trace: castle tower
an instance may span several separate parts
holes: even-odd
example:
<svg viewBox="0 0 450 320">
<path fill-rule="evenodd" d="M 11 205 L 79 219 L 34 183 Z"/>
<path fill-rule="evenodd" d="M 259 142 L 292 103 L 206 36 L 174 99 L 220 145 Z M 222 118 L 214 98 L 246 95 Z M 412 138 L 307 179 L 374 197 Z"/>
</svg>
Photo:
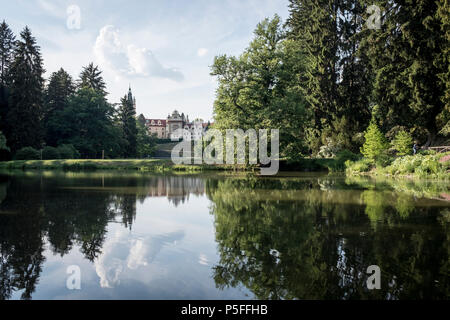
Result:
<svg viewBox="0 0 450 320">
<path fill-rule="evenodd" d="M 136 108 L 136 100 L 133 96 L 132 94 L 131 85 L 129 87 L 128 97 L 128 101 L 132 103 L 134 107 L 135 110 Z"/>
</svg>

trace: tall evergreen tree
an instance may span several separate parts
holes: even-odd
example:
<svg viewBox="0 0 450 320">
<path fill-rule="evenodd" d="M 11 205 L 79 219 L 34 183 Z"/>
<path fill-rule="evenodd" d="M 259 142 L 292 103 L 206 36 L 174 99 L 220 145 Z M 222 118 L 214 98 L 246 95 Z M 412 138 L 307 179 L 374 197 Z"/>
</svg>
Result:
<svg viewBox="0 0 450 320">
<path fill-rule="evenodd" d="M 120 124 L 123 134 L 124 138 L 127 142 L 124 152 L 125 157 L 129 158 L 133 158 L 137 156 L 137 135 L 136 116 L 135 101 L 132 95 L 131 88 L 130 88 L 128 93 L 125 97 L 121 99 L 121 103 L 119 107 L 119 111 L 118 113 Z"/>
<path fill-rule="evenodd" d="M 78 81 L 78 88 L 91 88 L 106 97 L 107 94 L 106 89 L 106 85 L 104 80 L 102 76 L 102 72 L 98 66 L 94 66 L 92 62 L 88 66 L 84 67 L 80 75 L 80 79 Z"/>
<path fill-rule="evenodd" d="M 301 77 L 299 87 L 302 91 L 314 116 L 313 117 L 312 130 L 310 130 L 310 142 L 314 144 L 313 141 L 320 141 L 321 132 L 326 127 L 330 125 L 337 111 L 338 97 L 338 91 L 337 84 L 339 75 L 338 68 L 338 60 L 339 38 L 337 27 L 338 6 L 336 1 L 332 0 L 289 0 L 290 16 L 287 22 L 289 30 L 289 37 L 298 43 L 306 61 L 305 65 L 306 71 Z M 317 151 L 319 144 L 311 146 Z"/>
<path fill-rule="evenodd" d="M 15 43 L 15 37 L 13 33 L 8 26 L 4 20 L 0 25 L 0 130 L 5 130 L 6 126 L 6 117 L 8 109 L 8 97 L 9 93 L 8 86 L 8 71 L 12 61 Z"/>
<path fill-rule="evenodd" d="M 44 99 L 44 103 L 43 124 L 45 131 L 45 141 L 47 145 L 56 146 L 59 139 L 60 139 L 58 130 L 59 124 L 54 122 L 59 120 L 55 118 L 56 112 L 64 110 L 68 105 L 69 99 L 75 92 L 75 85 L 72 77 L 62 68 L 58 71 L 53 73 L 50 77 L 49 83 L 45 90 Z"/>
<path fill-rule="evenodd" d="M 364 130 L 370 120 L 369 101 L 370 83 L 367 78 L 367 73 L 364 57 L 358 54 L 360 40 L 359 33 L 362 27 L 362 21 L 361 16 L 363 9 L 358 0 L 289 0 L 290 16 L 287 22 L 289 37 L 297 42 L 304 57 L 306 70 L 299 78 L 299 87 L 308 102 L 308 106 L 314 114 L 313 122 L 309 130 L 309 143 L 313 151 L 318 151 L 321 143 L 331 140 L 345 148 L 358 150 L 354 140 L 355 134 Z"/>
<path fill-rule="evenodd" d="M 446 136 L 450 136 L 450 1 L 446 0 L 440 0 L 438 3 L 437 18 L 441 26 L 442 44 L 442 50 L 440 56 L 437 55 L 436 64 L 441 71 L 439 75 L 440 80 L 445 90 L 442 95 L 441 99 L 444 105 L 444 109 L 438 117 L 438 122 L 442 128 L 441 129 L 440 133 Z"/>
<path fill-rule="evenodd" d="M 10 79 L 10 87 L 9 108 L 6 118 L 7 127 L 5 132 L 10 148 L 15 151 L 23 147 L 29 146 L 40 149 L 42 140 L 41 117 L 42 119 L 42 107 L 44 83 L 43 75 L 44 71 L 40 48 L 36 43 L 36 39 L 32 36 L 31 31 L 27 26 L 20 34 L 21 39 L 16 42 L 16 47 L 14 53 L 14 59 L 9 69 Z"/>
<path fill-rule="evenodd" d="M 430 0 L 417 1 L 409 0 L 386 0 L 377 2 L 382 9 L 383 15 L 381 30 L 366 30 L 363 45 L 365 53 L 370 59 L 374 82 L 374 100 L 378 105 L 384 121 L 383 126 L 385 130 L 389 130 L 396 126 L 413 127 L 416 137 L 420 136 L 420 132 L 426 131 L 426 145 L 432 144 L 443 124 L 438 120 L 443 111 L 445 99 L 443 95 L 446 83 L 438 77 L 448 71 L 448 64 L 441 62 L 443 54 L 448 47 L 448 42 L 443 35 L 442 20 L 438 18 L 438 1 Z M 443 15 L 448 17 L 448 11 Z M 368 5 L 372 1 L 365 1 Z"/>
<path fill-rule="evenodd" d="M 15 42 L 15 37 L 13 33 L 8 26 L 4 20 L 0 25 L 0 86 L 5 86 L 7 81 L 7 77 L 8 69 L 12 61 Z"/>
<path fill-rule="evenodd" d="M 103 96 L 102 94 L 90 88 L 84 88 L 77 91 L 74 95 L 70 97 L 67 107 L 62 110 L 57 110 L 53 119 L 54 126 L 53 128 L 58 134 L 57 145 L 66 144 L 72 144 L 81 154 L 82 158 L 90 158 L 95 159 L 101 157 L 104 150 L 106 157 L 117 157 L 119 147 L 117 142 L 121 133 L 113 126 L 112 116 L 113 109 Z"/>
</svg>

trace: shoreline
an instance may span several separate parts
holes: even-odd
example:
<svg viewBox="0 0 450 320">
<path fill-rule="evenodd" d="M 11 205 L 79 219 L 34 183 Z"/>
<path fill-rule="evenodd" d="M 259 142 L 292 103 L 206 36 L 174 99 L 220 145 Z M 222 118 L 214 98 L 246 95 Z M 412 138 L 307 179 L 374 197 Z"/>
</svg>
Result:
<svg viewBox="0 0 450 320">
<path fill-rule="evenodd" d="M 259 167 L 240 167 L 232 165 L 182 164 L 177 165 L 168 159 L 123 159 L 107 160 L 85 159 L 72 159 L 70 160 L 16 160 L 4 162 L 0 162 L 0 171 L 53 171 L 76 172 L 112 171 L 127 172 L 176 173 L 228 172 L 259 173 Z M 444 177 L 439 177 L 431 175 L 427 177 L 415 174 L 390 174 L 374 169 L 364 172 L 358 172 L 347 170 L 333 170 L 332 164 L 335 159 L 302 159 L 295 163 L 287 163 L 283 161 L 280 167 L 280 173 L 291 173 L 295 172 L 308 173 L 340 174 L 350 177 L 389 178 L 394 179 L 399 178 L 408 180 L 413 179 L 437 180 L 444 181 L 450 180 L 450 173 Z"/>
</svg>

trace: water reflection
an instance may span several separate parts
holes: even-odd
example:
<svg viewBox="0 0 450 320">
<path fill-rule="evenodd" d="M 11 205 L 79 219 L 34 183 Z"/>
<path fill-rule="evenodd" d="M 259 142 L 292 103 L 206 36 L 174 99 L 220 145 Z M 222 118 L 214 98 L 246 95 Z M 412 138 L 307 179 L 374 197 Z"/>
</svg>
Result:
<svg viewBox="0 0 450 320">
<path fill-rule="evenodd" d="M 449 297 L 449 237 L 448 222 L 449 212 L 447 203 L 414 198 L 406 193 L 398 194 L 384 182 L 380 184 L 365 180 L 355 181 L 345 181 L 323 178 L 316 181 L 241 179 L 217 181 L 214 187 L 209 189 L 209 194 L 214 204 L 213 209 L 216 225 L 216 238 L 219 244 L 220 262 L 214 269 L 215 282 L 219 288 L 233 287 L 242 284 L 248 288 L 260 299 L 412 299 L 435 298 L 445 299 Z M 366 268 L 371 265 L 379 265 L 382 271 L 382 290 L 368 291 L 365 283 L 367 279 Z M 442 185 L 442 190 L 446 191 L 449 185 Z"/>
<path fill-rule="evenodd" d="M 347 179 L 340 177 L 320 176 L 273 178 L 201 176 L 176 176 L 100 173 L 16 173 L 0 175 L 0 299 L 30 299 L 36 294 L 45 299 L 62 296 L 61 290 L 51 294 L 41 288 L 56 286 L 47 280 L 54 268 L 60 268 L 59 274 L 64 275 L 63 267 L 68 263 L 85 263 L 92 266 L 89 282 L 82 295 L 70 298 L 104 298 L 103 289 L 113 293 L 108 297 L 165 299 L 184 298 L 332 299 L 401 299 L 432 298 L 445 299 L 449 297 L 450 210 L 447 202 L 443 201 L 449 193 L 449 184 L 398 180 Z M 379 265 L 382 272 L 382 290 L 368 291 L 365 284 L 367 266 Z M 154 207 L 161 199 L 160 212 L 142 210 Z M 187 207 L 188 202 L 198 203 L 196 207 Z M 60 258 L 59 264 L 55 264 L 53 255 Z M 40 287 L 40 278 L 45 279 Z"/>
</svg>

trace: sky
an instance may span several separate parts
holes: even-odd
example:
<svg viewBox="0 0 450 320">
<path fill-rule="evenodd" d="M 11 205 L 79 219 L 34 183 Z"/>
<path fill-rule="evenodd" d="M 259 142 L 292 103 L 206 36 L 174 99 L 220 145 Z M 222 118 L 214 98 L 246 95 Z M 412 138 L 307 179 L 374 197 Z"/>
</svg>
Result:
<svg viewBox="0 0 450 320">
<path fill-rule="evenodd" d="M 5 20 L 17 36 L 27 24 L 36 38 L 43 55 L 47 80 L 51 73 L 63 68 L 77 79 L 83 67 L 92 62 L 100 66 L 107 84 L 108 98 L 111 103 L 117 103 L 127 92 L 130 84 L 137 101 L 137 114 L 143 113 L 147 118 L 165 119 L 175 109 L 188 115 L 191 121 L 199 117 L 207 121 L 213 121 L 213 105 L 218 81 L 210 75 L 210 68 L 216 55 L 239 55 L 246 48 L 253 37 L 253 32 L 257 24 L 266 17 L 273 17 L 276 13 L 285 21 L 288 16 L 288 0 L 69 0 L 0 0 L 0 20 Z"/>
</svg>

